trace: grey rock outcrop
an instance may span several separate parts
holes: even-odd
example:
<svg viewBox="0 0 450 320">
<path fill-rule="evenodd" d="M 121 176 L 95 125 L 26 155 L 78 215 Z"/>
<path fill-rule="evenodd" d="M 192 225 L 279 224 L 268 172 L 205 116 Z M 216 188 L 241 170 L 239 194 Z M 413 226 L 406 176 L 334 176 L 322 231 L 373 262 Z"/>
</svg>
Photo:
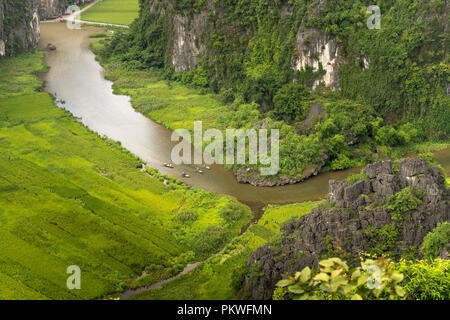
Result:
<svg viewBox="0 0 450 320">
<path fill-rule="evenodd" d="M 226 5 L 216 1 L 207 0 L 203 8 L 192 11 L 181 9 L 174 0 L 148 0 L 149 10 L 158 17 L 164 17 L 165 29 L 171 30 L 165 33 L 167 45 L 165 54 L 176 72 L 194 69 L 204 58 L 213 60 L 216 53 L 211 37 L 214 33 L 216 26 L 211 17 L 227 20 L 228 24 L 222 27 L 221 37 L 230 38 L 230 43 L 235 42 L 235 37 L 239 37 L 239 47 L 234 49 L 242 50 L 242 56 L 249 48 L 249 44 L 257 30 L 258 24 L 251 25 L 244 29 L 239 25 L 239 21 L 232 20 L 225 9 Z M 316 88 L 322 82 L 333 90 L 339 90 L 338 68 L 340 60 L 338 43 L 335 37 L 327 34 L 323 31 L 318 29 L 310 29 L 304 30 L 300 29 L 297 34 L 297 40 L 295 46 L 292 50 L 292 58 L 289 64 L 293 70 L 300 70 L 311 67 L 313 71 L 322 71 L 312 85 L 312 89 Z M 293 14 L 292 7 L 289 3 L 277 7 L 281 16 L 289 16 Z M 323 0 L 312 7 L 318 11 L 323 7 Z M 232 47 L 220 50 L 233 50 Z M 152 20 L 159 19 L 152 16 Z"/>
<path fill-rule="evenodd" d="M 389 196 L 409 187 L 426 192 L 420 206 L 405 214 L 405 220 L 399 227 L 397 241 L 390 251 L 395 254 L 409 253 L 412 248 L 418 249 L 421 245 L 424 237 L 435 228 L 438 223 L 450 220 L 450 192 L 447 188 L 438 168 L 430 165 L 423 159 L 405 159 L 395 169 L 392 162 L 388 161 L 372 164 L 365 168 L 367 179 L 351 183 L 344 181 L 329 181 L 330 195 L 328 205 L 319 208 L 284 227 L 284 235 L 279 245 L 269 244 L 259 248 L 249 256 L 248 267 L 259 261 L 262 274 L 257 283 L 250 282 L 248 278 L 244 281 L 244 287 L 254 299 L 270 299 L 276 284 L 286 273 L 293 273 L 307 266 L 313 267 L 317 265 L 323 254 L 329 253 L 330 247 L 337 247 L 350 257 L 357 258 L 361 252 L 370 252 L 371 244 L 367 234 L 367 227 L 378 228 L 393 224 L 390 212 L 384 204 Z M 377 238 L 376 241 L 384 241 Z"/>
<path fill-rule="evenodd" d="M 174 15 L 173 20 L 174 35 L 173 39 L 172 62 L 176 72 L 193 69 L 200 61 L 206 50 L 205 42 L 201 40 L 206 29 L 207 23 L 207 18 L 205 13 L 198 14 L 194 14 L 193 17 L 189 17 L 178 15 Z"/>
<path fill-rule="evenodd" d="M 40 38 L 40 23 L 39 12 L 40 0 L 32 0 L 14 1 L 0 0 L 0 56 L 10 56 L 23 51 L 28 51 L 35 48 Z"/>
<path fill-rule="evenodd" d="M 52 51 L 56 50 L 56 48 L 53 44 L 49 43 L 46 48 L 48 50 Z"/>
<path fill-rule="evenodd" d="M 66 13 L 67 8 L 71 5 L 80 5 L 94 1 L 92 0 L 40 0 L 40 4 L 39 15 L 42 20 L 55 18 Z"/>
<path fill-rule="evenodd" d="M 29 51 L 37 47 L 40 37 L 40 19 L 46 19 L 53 18 L 65 13 L 68 6 L 72 4 L 80 5 L 94 0 L 26 0 L 14 1 L 0 0 L 0 56 L 12 56 L 18 53 Z"/>
<path fill-rule="evenodd" d="M 65 13 L 65 11 L 68 6 L 68 0 L 40 0 L 40 8 L 39 13 L 40 17 L 42 20 L 54 18 Z"/>
<path fill-rule="evenodd" d="M 306 31 L 298 31 L 295 51 L 291 61 L 291 65 L 294 70 L 304 70 L 307 66 L 311 67 L 314 71 L 319 71 L 322 67 L 324 74 L 313 83 L 312 90 L 322 82 L 333 90 L 338 90 L 339 88 L 338 68 L 339 58 L 339 48 L 335 37 L 328 35 L 323 31 L 316 29 L 307 29 Z"/>
</svg>

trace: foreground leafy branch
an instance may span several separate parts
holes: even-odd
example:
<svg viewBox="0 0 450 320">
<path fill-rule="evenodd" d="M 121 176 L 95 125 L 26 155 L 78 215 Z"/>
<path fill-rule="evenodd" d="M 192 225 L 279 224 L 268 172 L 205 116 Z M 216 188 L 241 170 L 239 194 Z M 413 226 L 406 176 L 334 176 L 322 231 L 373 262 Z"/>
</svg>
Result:
<svg viewBox="0 0 450 320">
<path fill-rule="evenodd" d="M 279 281 L 273 297 L 274 299 L 284 299 L 287 295 L 289 298 L 302 300 L 339 300 L 388 299 L 393 300 L 398 299 L 404 296 L 404 290 L 399 284 L 404 278 L 403 274 L 395 271 L 390 267 L 391 261 L 385 258 L 381 258 L 377 260 L 368 259 L 361 262 L 361 267 L 353 268 L 349 268 L 346 262 L 338 258 L 331 258 L 319 262 L 320 270 L 312 270 L 308 267 L 304 268 L 301 272 L 297 272 L 294 276 L 290 276 L 285 279 Z"/>
</svg>

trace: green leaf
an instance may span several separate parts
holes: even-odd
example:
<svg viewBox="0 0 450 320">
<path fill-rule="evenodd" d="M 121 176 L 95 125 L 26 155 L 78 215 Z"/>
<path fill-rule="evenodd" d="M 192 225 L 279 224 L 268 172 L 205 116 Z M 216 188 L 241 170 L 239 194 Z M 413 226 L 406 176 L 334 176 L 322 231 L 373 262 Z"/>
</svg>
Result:
<svg viewBox="0 0 450 320">
<path fill-rule="evenodd" d="M 351 298 L 351 300 L 363 300 L 363 298 L 358 294 L 354 294 Z"/>
<path fill-rule="evenodd" d="M 334 263 L 336 263 L 340 265 L 343 265 L 343 261 L 339 258 L 336 257 L 328 259 Z"/>
<path fill-rule="evenodd" d="M 300 275 L 300 282 L 304 283 L 308 281 L 311 277 L 311 269 L 308 267 L 307 267 L 303 269 Z"/>
<path fill-rule="evenodd" d="M 401 282 L 404 278 L 403 274 L 395 272 L 393 272 L 391 276 L 392 280 L 396 282 Z"/>
<path fill-rule="evenodd" d="M 346 295 L 347 295 L 351 292 L 356 289 L 357 286 L 353 284 L 348 284 L 342 287 L 342 292 Z"/>
<path fill-rule="evenodd" d="M 332 291 L 337 291 L 338 288 L 343 285 L 345 285 L 349 282 L 344 278 L 346 277 L 341 276 L 337 276 L 337 277 L 332 279 L 330 284 L 331 286 Z"/>
<path fill-rule="evenodd" d="M 327 259 L 329 260 L 323 260 L 319 262 L 319 265 L 324 267 L 328 267 L 328 268 L 333 266 L 334 264 L 333 260 L 332 262 L 331 259 Z"/>
<path fill-rule="evenodd" d="M 405 294 L 404 289 L 401 287 L 397 285 L 395 287 L 395 291 L 398 296 L 403 297 Z"/>
<path fill-rule="evenodd" d="M 335 270 L 331 272 L 331 278 L 334 278 L 339 276 L 343 271 L 342 269 L 337 269 L 339 270 Z"/>
<path fill-rule="evenodd" d="M 329 281 L 329 275 L 325 273 L 320 273 L 316 275 L 313 279 L 314 280 L 326 282 Z"/>
<path fill-rule="evenodd" d="M 293 281 L 289 279 L 282 279 L 284 280 L 280 280 L 276 285 L 278 287 L 285 287 L 290 285 L 293 284 Z"/>
<path fill-rule="evenodd" d="M 365 274 L 364 274 L 360 276 L 357 281 L 357 285 L 360 286 L 366 283 L 368 278 L 369 277 Z"/>
<path fill-rule="evenodd" d="M 305 292 L 302 288 L 295 284 L 293 285 L 292 285 L 288 287 L 288 291 L 295 294 L 301 294 Z"/>
<path fill-rule="evenodd" d="M 308 300 L 310 297 L 308 293 L 305 293 L 301 295 L 294 298 L 294 300 Z"/>
<path fill-rule="evenodd" d="M 352 275 L 352 280 L 356 280 L 355 279 L 360 277 L 361 276 L 361 272 L 359 268 L 353 272 Z"/>
</svg>

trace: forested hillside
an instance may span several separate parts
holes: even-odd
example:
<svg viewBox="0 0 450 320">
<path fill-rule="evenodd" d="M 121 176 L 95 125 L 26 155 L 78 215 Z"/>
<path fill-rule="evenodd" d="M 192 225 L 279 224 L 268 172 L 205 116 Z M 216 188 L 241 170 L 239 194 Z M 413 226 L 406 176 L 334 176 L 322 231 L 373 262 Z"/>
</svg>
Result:
<svg viewBox="0 0 450 320">
<path fill-rule="evenodd" d="M 107 42 L 100 54 L 109 63 L 130 70 L 162 69 L 165 77 L 213 94 L 237 116 L 233 119 L 226 115 L 210 126 L 222 128 L 229 126 L 281 128 L 281 169 L 278 177 L 263 181 L 256 179 L 257 170 L 248 172 L 237 166 L 232 168 L 240 181 L 263 185 L 293 183 L 324 170 L 337 170 L 364 164 L 390 156 L 397 156 L 407 150 L 421 149 L 418 145 L 428 141 L 448 141 L 450 113 L 448 93 L 448 25 L 447 21 L 448 5 L 445 1 L 378 1 L 381 12 L 381 29 L 369 29 L 366 25 L 370 1 L 277 1 L 257 0 L 203 1 L 171 1 L 143 0 L 139 17 L 131 27 L 131 32 L 119 32 L 112 40 Z M 161 109 L 163 114 L 170 114 L 171 110 L 164 105 L 152 106 L 152 110 Z M 175 129 L 176 123 L 164 121 L 166 125 Z M 240 122 L 238 114 L 245 114 L 245 120 Z"/>
</svg>

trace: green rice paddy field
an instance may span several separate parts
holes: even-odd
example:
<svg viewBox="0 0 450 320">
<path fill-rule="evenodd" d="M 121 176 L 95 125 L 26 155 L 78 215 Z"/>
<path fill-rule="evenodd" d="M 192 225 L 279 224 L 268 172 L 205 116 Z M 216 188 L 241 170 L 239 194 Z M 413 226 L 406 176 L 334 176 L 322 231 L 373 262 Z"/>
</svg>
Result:
<svg viewBox="0 0 450 320">
<path fill-rule="evenodd" d="M 128 25 L 132 23 L 138 16 L 139 12 L 139 0 L 100 0 L 99 2 L 81 14 L 81 19 L 86 21 L 108 23 L 115 24 Z"/>
<path fill-rule="evenodd" d="M 252 225 L 246 232 L 232 241 L 226 248 L 224 252 L 213 257 L 198 267 L 192 272 L 186 275 L 181 276 L 155 290 L 147 291 L 132 297 L 130 299 L 173 300 L 200 300 L 207 299 L 234 300 L 238 298 L 238 294 L 237 289 L 240 285 L 239 278 L 246 269 L 246 265 L 249 254 L 253 251 L 269 242 L 276 242 L 281 234 L 280 230 L 281 226 L 289 221 L 296 220 L 302 216 L 309 213 L 311 209 L 317 206 L 321 202 L 318 201 L 314 202 L 306 202 L 280 206 L 269 205 L 264 210 L 264 214 L 257 224 Z M 233 284 L 238 281 L 237 285 Z"/>
<path fill-rule="evenodd" d="M 76 120 L 70 113 L 54 106 L 52 96 L 45 92 L 35 91 L 43 84 L 33 73 L 46 70 L 42 62 L 44 52 L 35 52 L 0 61 L 0 299 L 93 299 L 136 286 L 135 277 L 146 270 L 147 276 L 139 278 L 139 285 L 149 284 L 178 273 L 187 263 L 204 259 L 238 234 L 242 226 L 250 220 L 251 214 L 249 208 L 238 203 L 234 199 L 183 186 L 173 178 L 168 186 L 140 170 L 141 161 L 124 149 L 116 142 L 100 137 Z M 66 268 L 71 265 L 78 265 L 81 269 L 81 290 L 68 290 Z M 232 221 L 223 215 L 229 207 L 240 213 Z"/>
</svg>

